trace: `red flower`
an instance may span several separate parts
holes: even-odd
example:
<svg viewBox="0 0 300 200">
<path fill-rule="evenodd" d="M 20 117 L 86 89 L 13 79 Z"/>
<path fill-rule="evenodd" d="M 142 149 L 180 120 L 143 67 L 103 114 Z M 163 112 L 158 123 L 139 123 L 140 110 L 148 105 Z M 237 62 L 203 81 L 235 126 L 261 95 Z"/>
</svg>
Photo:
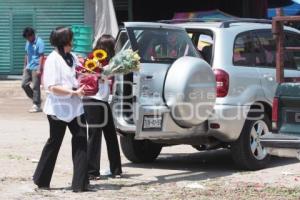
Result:
<svg viewBox="0 0 300 200">
<path fill-rule="evenodd" d="M 88 54 L 87 57 L 89 59 L 93 59 L 94 58 L 93 53 L 94 52 L 92 52 Z"/>
</svg>

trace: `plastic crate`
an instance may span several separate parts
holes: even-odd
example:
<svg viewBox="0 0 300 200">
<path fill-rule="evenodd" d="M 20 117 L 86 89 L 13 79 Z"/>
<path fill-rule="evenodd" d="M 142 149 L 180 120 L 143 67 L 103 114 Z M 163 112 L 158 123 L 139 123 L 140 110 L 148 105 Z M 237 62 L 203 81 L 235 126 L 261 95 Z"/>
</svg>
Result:
<svg viewBox="0 0 300 200">
<path fill-rule="evenodd" d="M 85 25 L 72 25 L 71 28 L 72 30 L 75 35 L 78 34 L 78 35 L 82 34 L 86 34 L 90 35 L 93 34 L 93 30 L 91 26 Z"/>
</svg>

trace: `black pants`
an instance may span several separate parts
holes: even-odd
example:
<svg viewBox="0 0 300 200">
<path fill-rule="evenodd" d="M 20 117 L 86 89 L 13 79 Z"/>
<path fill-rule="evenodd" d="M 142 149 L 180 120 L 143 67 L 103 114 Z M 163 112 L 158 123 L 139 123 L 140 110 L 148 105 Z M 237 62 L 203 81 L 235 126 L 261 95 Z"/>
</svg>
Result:
<svg viewBox="0 0 300 200">
<path fill-rule="evenodd" d="M 106 142 L 107 149 L 111 173 L 114 175 L 122 174 L 120 153 L 118 141 L 114 123 L 112 113 L 110 106 L 107 102 L 88 98 L 84 100 L 84 107 L 85 115 L 88 126 L 88 171 L 89 175 L 100 176 L 100 165 L 101 143 L 102 131 L 103 131 Z"/>
<path fill-rule="evenodd" d="M 41 101 L 40 82 L 40 78 L 36 71 L 34 70 L 25 69 L 23 75 L 22 83 L 22 87 L 28 97 L 33 100 L 33 104 L 35 104 L 39 106 L 41 105 Z M 33 88 L 30 87 L 30 83 L 32 82 L 33 86 Z"/>
<path fill-rule="evenodd" d="M 72 151 L 73 167 L 73 171 L 72 190 L 83 190 L 87 188 L 88 181 L 87 172 L 87 139 L 86 128 L 80 126 L 77 120 L 81 120 L 85 124 L 84 114 L 80 117 L 74 119 L 68 123 L 57 119 L 53 116 L 47 115 L 50 127 L 50 136 L 46 143 L 44 147 L 38 164 L 35 172 L 33 178 L 35 184 L 41 187 L 49 187 L 59 150 L 62 143 L 67 125 L 72 135 Z"/>
</svg>

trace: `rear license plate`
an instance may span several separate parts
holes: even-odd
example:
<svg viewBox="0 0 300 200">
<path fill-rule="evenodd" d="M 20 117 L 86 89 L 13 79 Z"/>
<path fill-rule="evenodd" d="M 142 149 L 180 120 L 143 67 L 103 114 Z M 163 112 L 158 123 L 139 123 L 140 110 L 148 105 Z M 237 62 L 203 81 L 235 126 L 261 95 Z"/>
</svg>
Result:
<svg viewBox="0 0 300 200">
<path fill-rule="evenodd" d="M 143 123 L 143 130 L 147 129 L 148 130 L 161 130 L 162 128 L 162 116 L 144 116 Z"/>
</svg>

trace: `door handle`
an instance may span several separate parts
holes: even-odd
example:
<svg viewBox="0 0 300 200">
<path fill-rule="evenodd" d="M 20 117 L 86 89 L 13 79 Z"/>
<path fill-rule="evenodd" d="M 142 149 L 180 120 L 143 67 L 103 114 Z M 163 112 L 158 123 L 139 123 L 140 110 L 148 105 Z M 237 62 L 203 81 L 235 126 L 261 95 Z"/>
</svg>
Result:
<svg viewBox="0 0 300 200">
<path fill-rule="evenodd" d="M 146 79 L 149 80 L 153 79 L 153 76 L 152 75 L 148 75 L 147 74 Z"/>
<path fill-rule="evenodd" d="M 152 80 L 153 79 L 153 75 L 146 75 L 144 78 L 144 80 Z"/>
</svg>

